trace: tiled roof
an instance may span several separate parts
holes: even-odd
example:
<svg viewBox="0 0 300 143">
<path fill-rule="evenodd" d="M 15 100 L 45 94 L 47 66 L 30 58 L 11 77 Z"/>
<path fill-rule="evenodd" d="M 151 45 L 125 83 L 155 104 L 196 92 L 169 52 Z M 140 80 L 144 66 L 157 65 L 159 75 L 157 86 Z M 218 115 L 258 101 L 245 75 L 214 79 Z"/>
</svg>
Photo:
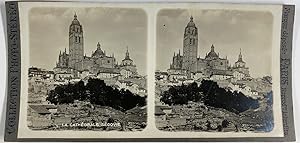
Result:
<svg viewBox="0 0 300 143">
<path fill-rule="evenodd" d="M 161 108 L 156 106 L 155 109 L 155 115 L 164 115 L 167 114 L 163 112 Z"/>
<path fill-rule="evenodd" d="M 119 80 L 120 83 L 132 84 L 132 82 L 130 81 L 123 80 Z"/>
<path fill-rule="evenodd" d="M 120 72 L 120 71 L 114 68 L 101 68 L 98 73 L 114 73 L 119 74 Z"/>
<path fill-rule="evenodd" d="M 232 76 L 232 73 L 226 70 L 213 70 L 212 76 L 213 75 L 225 75 Z"/>
<path fill-rule="evenodd" d="M 33 109 L 33 110 L 39 114 L 49 114 L 52 113 L 47 110 L 49 109 L 54 109 L 58 108 L 54 105 L 29 105 L 29 107 Z"/>
<path fill-rule="evenodd" d="M 155 106 L 161 109 L 172 109 L 170 106 L 162 105 L 158 106 Z"/>
<path fill-rule="evenodd" d="M 167 72 L 155 72 L 155 74 L 165 75 L 169 75 L 168 74 Z"/>
</svg>

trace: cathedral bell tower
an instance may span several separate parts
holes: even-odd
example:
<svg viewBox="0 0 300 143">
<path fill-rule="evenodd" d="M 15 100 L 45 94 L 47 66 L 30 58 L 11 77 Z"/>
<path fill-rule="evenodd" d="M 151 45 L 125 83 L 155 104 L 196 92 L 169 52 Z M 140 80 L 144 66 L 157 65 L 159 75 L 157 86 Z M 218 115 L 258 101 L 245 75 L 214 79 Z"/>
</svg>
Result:
<svg viewBox="0 0 300 143">
<path fill-rule="evenodd" d="M 244 68 L 246 64 L 243 60 L 242 55 L 241 48 L 240 51 L 237 62 L 235 62 L 235 67 L 240 68 Z"/>
<path fill-rule="evenodd" d="M 75 12 L 74 18 L 69 28 L 69 67 L 73 69 L 81 71 L 83 66 L 84 46 L 83 48 L 83 30 L 82 26 L 78 20 L 77 17 L 76 13 Z"/>
<path fill-rule="evenodd" d="M 189 22 L 185 28 L 184 34 L 183 47 L 183 61 L 182 68 L 186 70 L 189 78 L 191 76 L 191 72 L 196 72 L 197 70 L 197 57 L 198 39 L 198 31 L 196 26 L 194 22 L 193 21 L 193 17 L 191 16 Z"/>
</svg>

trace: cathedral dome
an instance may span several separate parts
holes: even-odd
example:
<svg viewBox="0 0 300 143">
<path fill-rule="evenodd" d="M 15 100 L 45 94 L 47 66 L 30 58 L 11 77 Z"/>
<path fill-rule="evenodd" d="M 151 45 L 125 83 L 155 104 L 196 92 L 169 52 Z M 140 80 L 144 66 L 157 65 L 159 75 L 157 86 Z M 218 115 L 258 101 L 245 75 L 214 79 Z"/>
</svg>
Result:
<svg viewBox="0 0 300 143">
<path fill-rule="evenodd" d="M 97 49 L 92 55 L 92 57 L 100 57 L 105 55 L 105 54 L 102 50 L 100 46 L 100 45 L 99 41 L 97 45 Z"/>
<path fill-rule="evenodd" d="M 80 22 L 78 21 L 76 13 L 75 12 L 74 18 L 71 25 L 80 25 Z"/>
<path fill-rule="evenodd" d="M 129 65 L 133 65 L 133 60 L 130 58 L 128 48 L 127 46 L 127 50 L 125 56 L 125 57 L 122 61 L 121 65 L 125 65 L 123 66 Z"/>
<path fill-rule="evenodd" d="M 190 21 L 187 25 L 187 27 L 195 27 L 195 23 L 193 21 L 193 17 L 191 15 L 190 20 Z"/>
<path fill-rule="evenodd" d="M 207 57 L 218 57 L 218 55 L 213 51 L 212 51 L 208 53 Z"/>
<path fill-rule="evenodd" d="M 75 21 L 75 18 L 72 22 L 72 25 L 80 25 L 80 22 L 76 19 Z"/>
<path fill-rule="evenodd" d="M 241 50 L 240 48 L 240 51 L 237 62 L 236 63 L 240 62 L 241 63 L 245 63 L 243 60 Z"/>
<path fill-rule="evenodd" d="M 212 59 L 220 57 L 218 55 L 214 50 L 214 45 L 211 46 L 211 50 L 206 56 L 206 58 L 212 58 Z"/>
</svg>

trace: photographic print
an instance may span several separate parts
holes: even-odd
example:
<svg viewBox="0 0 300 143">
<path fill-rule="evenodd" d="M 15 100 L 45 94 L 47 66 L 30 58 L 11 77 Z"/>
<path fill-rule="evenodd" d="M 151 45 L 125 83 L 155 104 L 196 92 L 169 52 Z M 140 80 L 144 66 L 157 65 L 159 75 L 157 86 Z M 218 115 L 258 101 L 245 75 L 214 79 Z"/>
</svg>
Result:
<svg viewBox="0 0 300 143">
<path fill-rule="evenodd" d="M 5 136 L 5 141 L 45 141 L 116 142 L 138 141 L 181 142 L 216 142 L 295 141 L 293 120 L 291 70 L 294 6 L 282 5 L 207 3 L 160 3 L 58 2 L 14 2 L 6 2 L 8 56 L 7 101 Z"/>
<path fill-rule="evenodd" d="M 147 17 L 145 12 L 141 9 L 96 7 L 92 8 L 67 8 L 50 7 L 38 8 L 39 7 L 30 9 L 29 15 L 30 65 L 28 72 L 28 107 L 27 114 L 28 128 L 35 130 L 73 130 L 116 131 L 140 131 L 146 127 L 147 116 L 146 99 L 147 95 L 146 80 L 146 61 Z"/>
<path fill-rule="evenodd" d="M 164 9 L 158 12 L 157 21 L 157 70 L 155 74 L 156 85 L 155 100 L 155 112 L 156 126 L 159 130 L 170 131 L 190 131 L 213 132 L 271 132 L 274 126 L 273 112 L 272 73 L 271 69 L 272 57 L 272 38 L 273 17 L 272 13 L 264 11 L 229 10 L 218 9 Z"/>
</svg>

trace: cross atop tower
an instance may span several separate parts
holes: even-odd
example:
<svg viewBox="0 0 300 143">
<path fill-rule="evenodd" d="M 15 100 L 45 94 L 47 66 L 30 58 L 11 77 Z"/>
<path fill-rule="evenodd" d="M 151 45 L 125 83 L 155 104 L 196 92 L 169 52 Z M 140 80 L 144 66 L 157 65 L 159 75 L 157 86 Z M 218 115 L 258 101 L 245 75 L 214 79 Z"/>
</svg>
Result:
<svg viewBox="0 0 300 143">
<path fill-rule="evenodd" d="M 75 19 L 77 19 L 77 15 L 75 11 L 74 18 Z"/>
<path fill-rule="evenodd" d="M 126 46 L 127 51 L 126 49 L 126 54 L 125 59 L 130 59 L 129 55 L 128 46 Z"/>
<path fill-rule="evenodd" d="M 211 52 L 214 52 L 214 45 L 212 44 L 211 48 Z"/>
<path fill-rule="evenodd" d="M 240 53 L 239 54 L 238 61 L 242 61 L 241 62 L 243 61 L 242 57 L 241 48 L 240 49 Z"/>
<path fill-rule="evenodd" d="M 101 46 L 99 42 L 97 44 L 97 49 L 99 49 L 100 51 L 101 47 Z"/>
</svg>

